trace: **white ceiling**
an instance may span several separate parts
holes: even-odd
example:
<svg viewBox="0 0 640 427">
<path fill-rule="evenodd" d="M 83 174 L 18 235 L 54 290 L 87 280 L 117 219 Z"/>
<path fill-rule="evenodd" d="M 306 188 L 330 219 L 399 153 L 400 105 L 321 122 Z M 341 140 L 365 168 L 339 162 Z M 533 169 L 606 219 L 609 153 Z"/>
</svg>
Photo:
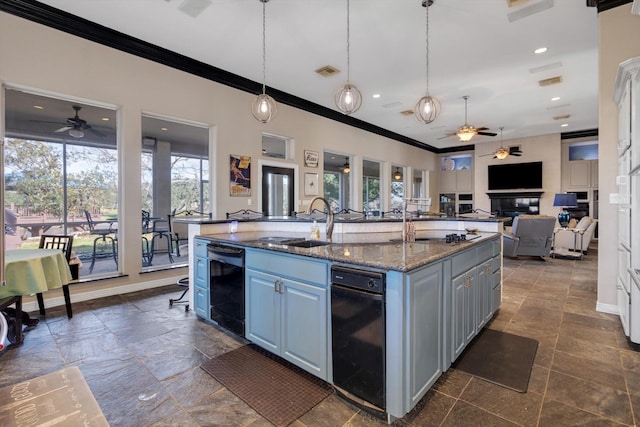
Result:
<svg viewBox="0 0 640 427">
<path fill-rule="evenodd" d="M 485 126 L 497 133 L 504 126 L 503 138 L 507 139 L 598 128 L 598 44 L 596 7 L 587 7 L 584 0 L 436 0 L 429 10 L 429 93 L 441 100 L 442 112 L 433 124 L 423 125 L 413 116 L 401 115 L 401 111 L 412 109 L 426 89 L 425 9 L 419 0 L 350 0 L 350 25 L 351 80 L 363 93 L 363 106 L 353 117 L 438 148 L 456 147 L 461 144 L 456 137 L 440 138 L 464 124 L 464 96 L 469 95 L 467 123 L 477 127 Z M 262 82 L 262 3 L 257 0 L 40 0 L 46 4 L 140 39 L 258 82 Z M 346 80 L 346 0 L 270 0 L 266 5 L 266 85 L 335 110 L 333 94 Z M 328 78 L 319 76 L 313 70 L 326 65 L 334 66 L 343 72 Z M 562 75 L 562 83 L 541 88 L 537 81 Z M 180 9 L 193 6 L 203 6 L 202 12 L 193 17 Z M 501 137 L 475 136 L 470 143 L 494 142 Z M 543 45 L 549 49 L 546 53 L 537 55 L 532 52 Z M 566 120 L 554 120 L 554 116 L 571 115 Z"/>
</svg>

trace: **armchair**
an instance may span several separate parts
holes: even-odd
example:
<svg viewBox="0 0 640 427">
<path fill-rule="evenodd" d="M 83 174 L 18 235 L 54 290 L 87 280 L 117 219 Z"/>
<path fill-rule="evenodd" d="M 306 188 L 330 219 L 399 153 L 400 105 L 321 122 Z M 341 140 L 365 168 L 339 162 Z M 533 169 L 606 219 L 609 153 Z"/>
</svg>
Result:
<svg viewBox="0 0 640 427">
<path fill-rule="evenodd" d="M 555 217 L 542 215 L 519 215 L 514 218 L 511 233 L 505 232 L 503 235 L 503 255 L 509 257 L 516 257 L 521 255 L 545 257 L 550 255 L 556 219 Z"/>
<path fill-rule="evenodd" d="M 584 216 L 580 220 L 573 228 L 562 228 L 556 229 L 553 245 L 553 253 L 559 255 L 566 255 L 577 256 L 581 258 L 582 254 L 586 254 L 594 233 L 597 223 L 597 221 L 588 216 Z"/>
</svg>

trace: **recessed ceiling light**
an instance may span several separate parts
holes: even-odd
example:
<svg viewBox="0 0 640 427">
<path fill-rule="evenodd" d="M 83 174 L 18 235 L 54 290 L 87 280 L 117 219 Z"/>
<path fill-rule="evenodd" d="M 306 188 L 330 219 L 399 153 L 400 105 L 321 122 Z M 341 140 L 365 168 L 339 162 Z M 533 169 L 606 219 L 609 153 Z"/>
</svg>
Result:
<svg viewBox="0 0 640 427">
<path fill-rule="evenodd" d="M 376 93 L 377 94 L 373 94 L 372 97 L 377 99 L 378 98 L 382 97 L 381 96 L 380 94 Z"/>
<path fill-rule="evenodd" d="M 547 48 L 545 47 L 541 47 L 534 50 L 535 55 L 536 54 L 540 54 L 543 53 L 547 51 Z"/>
<path fill-rule="evenodd" d="M 38 109 L 44 109 L 44 107 L 40 105 L 34 105 L 33 108 Z"/>
<path fill-rule="evenodd" d="M 551 98 L 551 101 L 556 101 L 560 100 L 560 97 L 555 97 Z"/>
<path fill-rule="evenodd" d="M 168 128 L 164 127 L 162 127 L 161 130 L 164 131 L 168 131 Z"/>
<path fill-rule="evenodd" d="M 111 120 L 107 117 L 104 117 L 103 116 L 102 121 L 108 121 Z"/>
<path fill-rule="evenodd" d="M 568 127 L 568 125 L 569 124 L 565 123 L 560 126 L 562 127 Z"/>
</svg>

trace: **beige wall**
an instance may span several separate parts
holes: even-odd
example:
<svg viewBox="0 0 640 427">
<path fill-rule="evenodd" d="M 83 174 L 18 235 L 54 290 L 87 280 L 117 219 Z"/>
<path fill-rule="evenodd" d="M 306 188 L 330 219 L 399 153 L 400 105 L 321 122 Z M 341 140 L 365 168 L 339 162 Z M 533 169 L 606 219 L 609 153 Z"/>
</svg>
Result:
<svg viewBox="0 0 640 427">
<path fill-rule="evenodd" d="M 615 80 L 619 63 L 629 58 L 640 56 L 640 16 L 631 14 L 631 3 L 599 13 L 599 149 L 599 221 L 598 256 L 598 309 L 605 311 L 617 311 L 616 282 L 617 254 L 617 216 L 616 205 L 609 204 L 609 195 L 618 192 L 615 180 L 617 173 L 617 107 L 612 99 Z"/>
<path fill-rule="evenodd" d="M 508 156 L 505 160 L 494 159 L 493 156 L 482 156 L 485 154 L 495 152 L 501 145 L 500 141 L 483 144 L 476 149 L 474 161 L 475 174 L 474 187 L 475 206 L 486 211 L 491 211 L 490 199 L 487 195 L 488 187 L 488 165 L 495 164 L 520 163 L 543 161 L 543 192 L 540 202 L 540 214 L 557 215 L 559 209 L 553 206 L 554 194 L 561 191 L 561 147 L 560 134 L 552 134 L 534 137 L 505 140 L 501 143 L 504 147 L 519 145 L 523 153 L 521 157 Z"/>
<path fill-rule="evenodd" d="M 85 284 L 74 288 L 74 301 L 83 300 L 83 294 L 93 290 L 94 295 L 120 284 L 123 292 L 141 283 L 151 286 L 171 282 L 186 273 L 178 271 L 140 274 L 141 264 L 139 234 L 139 220 L 141 205 L 140 171 L 141 151 L 141 114 L 146 113 L 189 121 L 210 127 L 212 172 L 211 181 L 214 216 L 220 218 L 227 212 L 249 207 L 247 198 L 229 196 L 227 180 L 230 154 L 248 155 L 253 158 L 252 181 L 256 190 L 258 179 L 258 161 L 261 157 L 261 136 L 263 132 L 289 137 L 295 141 L 295 159 L 289 162 L 299 165 L 300 178 L 306 171 L 322 173 L 320 168 L 312 169 L 303 167 L 303 153 L 305 149 L 321 152 L 328 150 L 380 160 L 390 175 L 391 163 L 427 170 L 435 168 L 435 156 L 430 152 L 280 104 L 278 115 L 270 124 L 260 124 L 250 115 L 250 105 L 255 96 L 40 25 L 0 11 L 0 83 L 9 87 L 27 88 L 37 92 L 109 107 L 117 109 L 119 154 L 121 163 L 120 174 L 120 217 L 121 237 L 120 266 L 126 277 L 110 281 Z M 259 207 L 258 191 L 253 191 L 251 208 Z M 304 200 L 303 188 L 299 185 L 298 201 Z M 4 93 L 0 90 L 0 105 L 4 105 Z"/>
</svg>

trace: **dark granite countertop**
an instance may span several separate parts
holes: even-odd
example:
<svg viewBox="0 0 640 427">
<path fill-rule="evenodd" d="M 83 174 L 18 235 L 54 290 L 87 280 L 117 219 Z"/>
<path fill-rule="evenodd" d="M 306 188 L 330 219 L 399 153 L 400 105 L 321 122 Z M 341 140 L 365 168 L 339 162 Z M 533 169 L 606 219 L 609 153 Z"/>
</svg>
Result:
<svg viewBox="0 0 640 427">
<path fill-rule="evenodd" d="M 449 256 L 499 235 L 499 233 L 483 232 L 465 234 L 468 240 L 447 244 L 443 236 L 454 232 L 450 230 L 430 230 L 428 231 L 419 231 L 416 236 L 416 242 L 402 242 L 400 233 L 347 233 L 334 235 L 331 244 L 309 248 L 297 247 L 278 242 L 284 239 L 307 239 L 309 233 L 258 232 L 246 232 L 231 234 L 214 234 L 197 236 L 221 243 L 230 243 L 249 248 L 263 249 L 327 260 L 335 262 L 406 272 Z"/>
<path fill-rule="evenodd" d="M 312 218 L 314 217 L 278 216 L 252 218 L 248 217 L 245 219 L 240 218 L 236 219 L 214 219 L 208 216 L 187 216 L 185 217 L 175 217 L 175 221 L 182 223 L 201 224 L 222 224 L 234 221 L 243 222 L 310 222 L 315 219 L 319 221 L 324 221 L 325 217 Z M 510 218 L 503 218 L 476 216 L 459 216 L 453 217 L 437 216 L 433 215 L 416 218 L 412 218 L 412 221 L 467 221 L 490 222 L 502 222 Z M 354 218 L 347 216 L 336 215 L 334 218 L 336 223 L 367 223 L 396 222 L 402 222 L 402 218 L 389 216 L 383 217 L 378 216 L 363 218 Z"/>
</svg>

